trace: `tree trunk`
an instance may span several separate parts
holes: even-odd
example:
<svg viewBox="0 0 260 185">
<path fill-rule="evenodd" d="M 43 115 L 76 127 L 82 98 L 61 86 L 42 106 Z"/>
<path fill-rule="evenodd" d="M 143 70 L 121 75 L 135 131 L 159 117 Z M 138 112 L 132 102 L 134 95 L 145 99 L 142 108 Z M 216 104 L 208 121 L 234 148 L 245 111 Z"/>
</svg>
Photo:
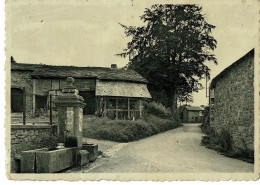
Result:
<svg viewBox="0 0 260 185">
<path fill-rule="evenodd" d="M 174 118 L 178 119 L 177 108 L 177 88 L 172 88 L 170 91 L 169 97 L 170 105 L 172 113 L 172 114 L 174 117 Z"/>
</svg>

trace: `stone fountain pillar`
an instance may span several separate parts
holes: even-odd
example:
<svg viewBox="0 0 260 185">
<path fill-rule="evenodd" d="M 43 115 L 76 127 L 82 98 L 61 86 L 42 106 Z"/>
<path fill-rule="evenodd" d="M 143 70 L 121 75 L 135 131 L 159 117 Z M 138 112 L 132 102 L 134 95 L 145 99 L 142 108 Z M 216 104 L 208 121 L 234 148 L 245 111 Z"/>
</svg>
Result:
<svg viewBox="0 0 260 185">
<path fill-rule="evenodd" d="M 58 109 L 58 148 L 69 147 L 74 147 L 81 148 L 82 146 L 82 136 L 83 124 L 82 126 L 83 118 L 83 108 L 86 104 L 82 102 L 85 100 L 80 96 L 78 94 L 78 90 L 73 86 L 74 80 L 71 76 L 66 79 L 67 83 L 66 87 L 62 90 L 62 94 L 57 98 L 56 105 Z"/>
<path fill-rule="evenodd" d="M 50 173 L 57 172 L 76 165 L 81 166 L 85 165 L 90 162 L 94 161 L 97 157 L 98 153 L 98 146 L 94 144 L 82 144 L 83 116 L 83 107 L 85 106 L 84 99 L 78 95 L 78 91 L 73 85 L 74 80 L 72 77 L 68 77 L 66 87 L 62 90 L 62 94 L 58 96 L 55 102 L 58 109 L 58 145 L 56 149 L 48 148 L 43 148 L 34 150 L 26 151 L 21 151 L 21 171 L 24 173 Z"/>
</svg>

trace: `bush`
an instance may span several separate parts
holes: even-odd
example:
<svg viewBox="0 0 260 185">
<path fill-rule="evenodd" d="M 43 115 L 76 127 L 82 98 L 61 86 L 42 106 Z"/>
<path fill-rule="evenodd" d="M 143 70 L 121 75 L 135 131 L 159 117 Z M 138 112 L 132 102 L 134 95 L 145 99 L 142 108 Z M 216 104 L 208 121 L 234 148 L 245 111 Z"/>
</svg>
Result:
<svg viewBox="0 0 260 185">
<path fill-rule="evenodd" d="M 223 152 L 228 153 L 232 151 L 231 145 L 232 139 L 229 131 L 227 130 L 222 129 L 220 133 L 218 135 L 218 140 L 217 144 L 220 148 L 220 151 Z"/>
<path fill-rule="evenodd" d="M 201 144 L 207 147 L 208 148 L 213 149 L 224 154 L 225 156 L 239 158 L 248 162 L 253 162 L 254 160 L 254 151 L 251 150 L 246 148 L 247 149 L 240 149 L 240 151 L 234 151 L 232 148 L 232 141 L 233 143 L 232 136 L 229 131 L 224 128 L 221 129 L 220 133 L 216 133 L 214 129 L 210 126 L 209 114 L 206 114 L 203 122 L 201 126 L 202 132 L 207 135 L 202 137 Z"/>
<path fill-rule="evenodd" d="M 181 125 L 181 124 L 177 122 L 172 119 L 163 119 L 159 117 L 152 115 L 148 115 L 145 120 L 139 119 L 135 121 L 125 120 L 111 120 L 107 118 L 99 118 L 95 117 L 91 118 L 84 118 L 83 132 L 83 136 L 91 138 L 108 140 L 122 142 L 127 142 L 136 140 L 144 138 L 161 132 L 175 128 Z"/>
<path fill-rule="evenodd" d="M 145 116 L 149 115 L 153 115 L 164 119 L 171 119 L 172 117 L 172 115 L 170 109 L 165 107 L 160 103 L 152 102 L 144 102 L 144 114 Z"/>
</svg>

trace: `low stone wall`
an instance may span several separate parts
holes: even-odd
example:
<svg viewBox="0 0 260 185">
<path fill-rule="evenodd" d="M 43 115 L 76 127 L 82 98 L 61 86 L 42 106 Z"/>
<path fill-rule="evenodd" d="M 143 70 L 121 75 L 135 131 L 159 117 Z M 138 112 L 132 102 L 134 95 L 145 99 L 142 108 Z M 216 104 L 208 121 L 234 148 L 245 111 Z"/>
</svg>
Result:
<svg viewBox="0 0 260 185">
<path fill-rule="evenodd" d="M 44 147 L 48 148 L 55 147 L 57 142 L 57 126 L 55 125 L 11 125 L 11 172 L 20 172 L 20 167 L 19 162 L 21 151 L 31 150 L 33 149 L 44 148 Z"/>
</svg>

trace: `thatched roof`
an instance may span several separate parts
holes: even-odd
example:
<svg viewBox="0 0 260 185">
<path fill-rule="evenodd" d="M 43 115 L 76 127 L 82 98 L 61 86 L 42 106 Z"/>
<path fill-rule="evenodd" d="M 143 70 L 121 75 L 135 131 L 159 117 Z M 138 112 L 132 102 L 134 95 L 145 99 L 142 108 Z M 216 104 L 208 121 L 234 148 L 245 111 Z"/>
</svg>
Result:
<svg viewBox="0 0 260 185">
<path fill-rule="evenodd" d="M 146 84 L 140 84 L 128 82 L 124 82 L 102 81 L 97 81 L 96 86 L 96 96 L 103 96 L 126 97 L 145 98 L 151 98 L 151 96 L 147 88 Z"/>
<path fill-rule="evenodd" d="M 211 83 L 210 88 L 214 88 L 218 80 L 219 80 L 225 76 L 228 72 L 236 66 L 243 62 L 244 61 L 249 57 L 255 56 L 254 55 L 254 49 L 252 49 L 252 50 L 248 52 L 248 53 L 232 64 L 226 68 L 213 79 L 212 79 Z"/>
<path fill-rule="evenodd" d="M 124 81 L 147 83 L 146 79 L 144 79 L 141 75 L 136 72 L 132 70 L 119 69 L 115 69 L 100 67 L 88 67 L 66 66 L 57 66 L 38 64 L 28 64 L 16 63 L 12 63 L 11 68 L 11 70 L 23 70 L 21 71 L 28 70 L 33 72 L 31 74 L 33 78 L 66 78 L 70 76 L 76 78 L 93 78 L 105 80 Z"/>
</svg>

